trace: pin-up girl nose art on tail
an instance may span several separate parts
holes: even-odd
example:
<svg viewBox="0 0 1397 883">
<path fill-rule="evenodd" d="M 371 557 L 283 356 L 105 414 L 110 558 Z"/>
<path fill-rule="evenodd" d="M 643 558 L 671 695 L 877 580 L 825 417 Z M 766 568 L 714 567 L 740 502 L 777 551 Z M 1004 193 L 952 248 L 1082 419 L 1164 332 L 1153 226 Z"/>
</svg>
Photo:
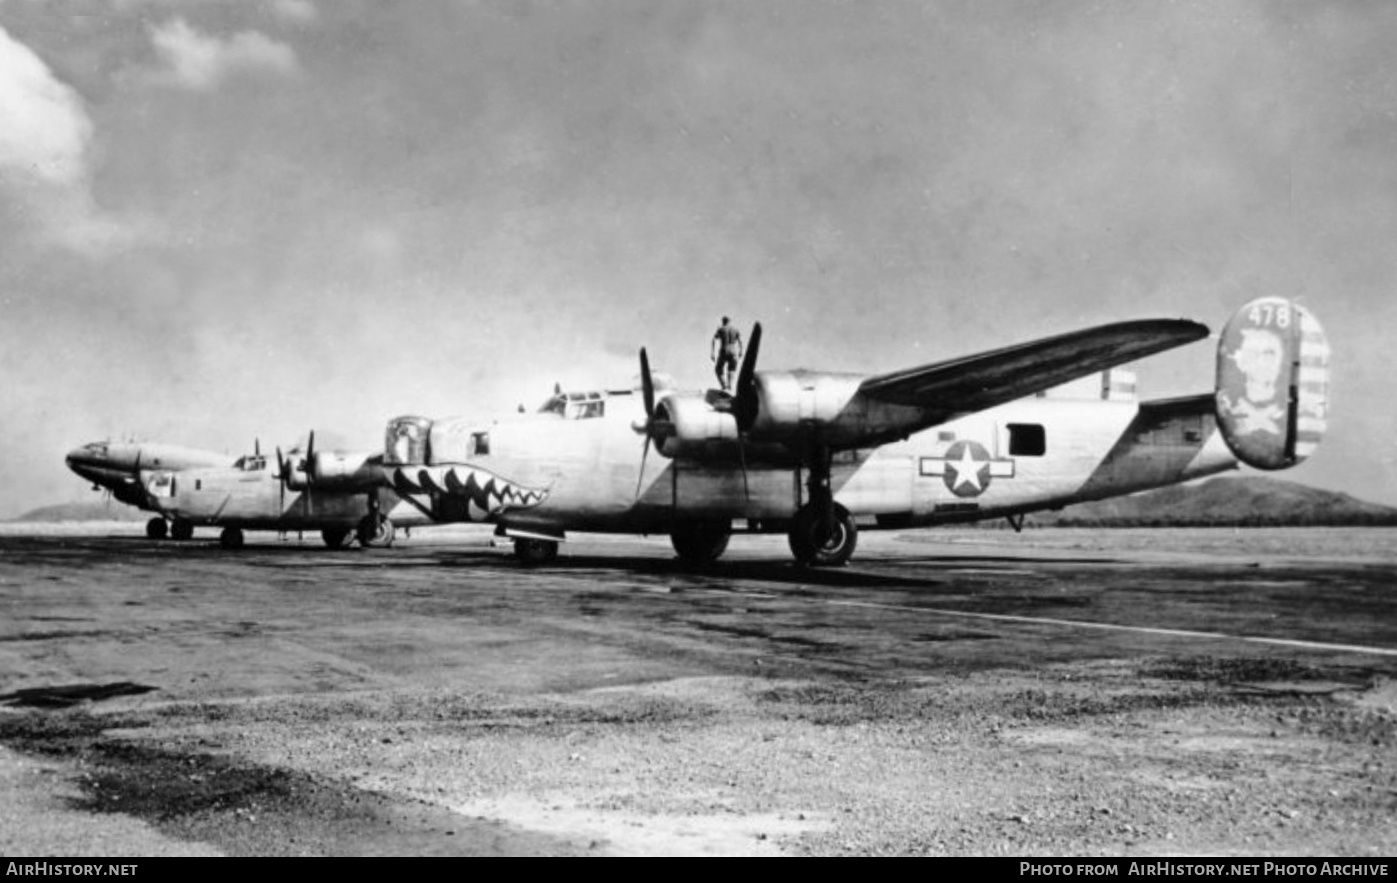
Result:
<svg viewBox="0 0 1397 883">
<path fill-rule="evenodd" d="M 1245 396 L 1228 397 L 1224 407 L 1237 418 L 1239 432 L 1244 435 L 1256 432 L 1266 432 L 1276 435 L 1281 435 L 1286 410 L 1278 396 L 1278 382 L 1284 365 L 1285 347 L 1281 338 L 1273 331 L 1243 327 L 1239 332 L 1241 341 L 1227 357 L 1244 376 Z"/>
<path fill-rule="evenodd" d="M 1225 441 L 1239 460 L 1260 469 L 1279 469 L 1301 462 L 1315 449 L 1327 426 L 1329 345 L 1320 325 L 1304 307 L 1281 297 L 1267 297 L 1252 301 L 1236 313 L 1223 330 L 1218 344 L 1216 412 Z"/>
<path fill-rule="evenodd" d="M 471 521 L 481 521 L 505 511 L 537 506 L 546 500 L 550 492 L 548 488 L 528 487 L 476 466 L 454 465 L 450 466 L 400 466 L 393 470 L 393 487 L 402 495 L 429 493 L 444 494 L 463 499 L 466 504 L 466 511 Z"/>
</svg>

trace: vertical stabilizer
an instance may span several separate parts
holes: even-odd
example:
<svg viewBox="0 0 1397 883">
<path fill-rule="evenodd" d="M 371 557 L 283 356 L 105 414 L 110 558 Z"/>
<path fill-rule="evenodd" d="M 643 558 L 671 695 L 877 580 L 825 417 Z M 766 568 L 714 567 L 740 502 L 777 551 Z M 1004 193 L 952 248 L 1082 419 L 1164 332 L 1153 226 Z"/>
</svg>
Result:
<svg viewBox="0 0 1397 883">
<path fill-rule="evenodd" d="M 1264 297 L 1245 304 L 1229 321 L 1220 336 L 1217 361 L 1216 408 L 1219 427 L 1229 448 L 1243 462 L 1262 470 L 1282 469 L 1303 461 L 1314 451 L 1326 430 L 1330 349 L 1322 328 L 1309 311 L 1295 302 L 1279 297 Z"/>
</svg>

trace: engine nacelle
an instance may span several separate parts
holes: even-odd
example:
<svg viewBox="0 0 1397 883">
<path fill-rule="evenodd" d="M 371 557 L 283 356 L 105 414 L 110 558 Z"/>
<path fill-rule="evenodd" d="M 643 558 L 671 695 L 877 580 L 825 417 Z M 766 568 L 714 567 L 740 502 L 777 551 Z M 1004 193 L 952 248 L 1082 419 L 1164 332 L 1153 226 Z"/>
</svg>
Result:
<svg viewBox="0 0 1397 883">
<path fill-rule="evenodd" d="M 317 489 L 331 489 L 338 490 L 367 488 L 375 485 L 378 479 L 377 471 L 368 463 L 372 455 L 362 452 L 316 451 L 310 465 L 313 486 Z"/>
<path fill-rule="evenodd" d="M 413 415 L 405 415 L 388 421 L 385 437 L 384 464 L 389 465 L 423 465 L 429 462 L 430 450 L 429 440 L 433 421 L 427 418 Z"/>
<path fill-rule="evenodd" d="M 657 423 L 668 424 L 669 430 L 657 441 L 657 450 L 668 457 L 712 456 L 724 447 L 733 446 L 739 435 L 735 416 L 729 412 L 717 410 L 704 399 L 668 395 L 655 405 L 655 419 Z"/>
<path fill-rule="evenodd" d="M 863 377 L 856 375 L 795 371 L 791 372 L 759 372 L 755 377 L 758 407 L 751 428 L 751 437 L 758 440 L 783 441 L 814 436 L 828 443 L 838 443 L 848 438 L 862 437 L 874 430 L 869 421 L 869 401 L 858 393 Z"/>
<path fill-rule="evenodd" d="M 1320 325 L 1305 308 L 1282 297 L 1263 297 L 1244 305 L 1229 321 L 1220 335 L 1217 357 L 1216 414 L 1220 431 L 1234 456 L 1257 469 L 1274 470 L 1296 465 L 1312 453 L 1327 429 L 1329 344 Z"/>
</svg>

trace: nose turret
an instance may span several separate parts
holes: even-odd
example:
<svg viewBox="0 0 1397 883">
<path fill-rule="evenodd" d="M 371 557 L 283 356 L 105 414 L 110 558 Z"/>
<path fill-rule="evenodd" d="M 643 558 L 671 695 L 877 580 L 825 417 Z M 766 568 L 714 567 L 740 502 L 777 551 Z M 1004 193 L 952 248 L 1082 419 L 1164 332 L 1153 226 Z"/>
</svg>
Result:
<svg viewBox="0 0 1397 883">
<path fill-rule="evenodd" d="M 104 484 L 103 479 L 109 478 L 114 466 L 107 443 L 95 442 L 76 447 L 66 454 L 65 459 L 68 468 L 80 476 L 99 484 Z"/>
</svg>

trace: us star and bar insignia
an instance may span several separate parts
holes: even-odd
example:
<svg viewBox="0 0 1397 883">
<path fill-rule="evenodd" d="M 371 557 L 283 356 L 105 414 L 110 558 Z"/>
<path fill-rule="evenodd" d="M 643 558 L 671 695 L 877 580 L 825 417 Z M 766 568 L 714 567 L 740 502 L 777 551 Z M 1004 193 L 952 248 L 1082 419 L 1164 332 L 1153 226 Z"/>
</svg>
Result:
<svg viewBox="0 0 1397 883">
<path fill-rule="evenodd" d="M 1012 478 L 1016 472 L 1013 459 L 998 459 L 991 456 L 984 446 L 974 441 L 963 440 L 952 443 L 943 457 L 924 457 L 920 459 L 919 471 L 922 476 L 941 476 L 947 488 L 958 497 L 976 497 L 983 493 L 991 484 L 993 478 Z"/>
</svg>

